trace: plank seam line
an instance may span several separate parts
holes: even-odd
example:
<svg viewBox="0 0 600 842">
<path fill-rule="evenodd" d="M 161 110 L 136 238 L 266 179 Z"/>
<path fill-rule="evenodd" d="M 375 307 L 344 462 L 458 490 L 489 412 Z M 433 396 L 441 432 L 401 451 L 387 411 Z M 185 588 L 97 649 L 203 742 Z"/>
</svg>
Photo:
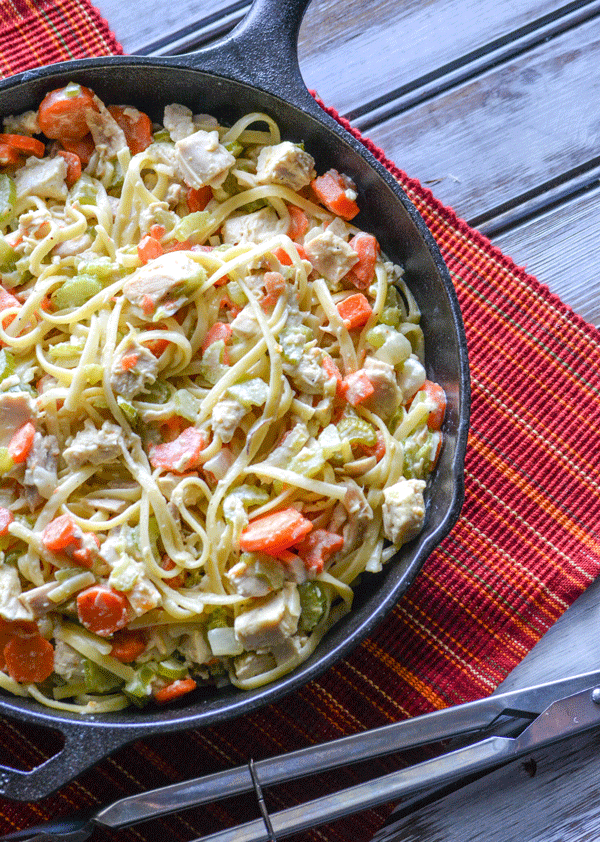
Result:
<svg viewBox="0 0 600 842">
<path fill-rule="evenodd" d="M 521 55 L 542 44 L 592 20 L 600 15 L 600 0 L 592 0 L 592 2 L 576 2 L 568 5 L 488 44 L 401 87 L 379 99 L 373 100 L 349 112 L 345 116 L 361 131 L 369 130 L 395 117 L 399 114 L 424 103 L 468 81 Z"/>
</svg>

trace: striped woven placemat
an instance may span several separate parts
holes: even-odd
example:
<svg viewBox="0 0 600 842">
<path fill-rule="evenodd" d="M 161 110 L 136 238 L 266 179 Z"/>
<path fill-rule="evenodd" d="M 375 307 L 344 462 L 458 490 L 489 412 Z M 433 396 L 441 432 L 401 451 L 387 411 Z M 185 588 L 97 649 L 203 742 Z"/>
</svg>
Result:
<svg viewBox="0 0 600 842">
<path fill-rule="evenodd" d="M 600 334 L 424 189 L 386 159 L 383 153 L 341 120 L 394 174 L 422 214 L 442 251 L 458 293 L 467 331 L 472 380 L 472 422 L 466 464 L 466 496 L 461 518 L 450 535 L 428 560 L 413 587 L 371 637 L 324 676 L 288 698 L 229 724 L 136 742 L 37 805 L 17 804 L 0 799 L 0 833 L 4 833 L 144 790 L 348 734 L 437 708 L 488 695 L 600 571 L 600 434 L 590 420 L 599 418 Z M 0 0 L 0 71 L 5 75 L 60 60 L 122 51 L 104 20 L 86 0 Z M 252 797 L 183 813 L 115 834 L 97 832 L 93 839 L 146 840 L 189 839 L 257 816 Z M 361 780 L 363 770 L 345 770 L 268 791 L 269 809 L 273 811 Z M 16 723 L 1 721 L 0 759 L 36 766 L 47 756 L 53 742 L 45 735 L 30 736 Z M 301 837 L 336 842 L 368 842 L 389 811 L 382 807 Z M 369 776 L 395 768 L 391 759 L 370 763 Z"/>
</svg>

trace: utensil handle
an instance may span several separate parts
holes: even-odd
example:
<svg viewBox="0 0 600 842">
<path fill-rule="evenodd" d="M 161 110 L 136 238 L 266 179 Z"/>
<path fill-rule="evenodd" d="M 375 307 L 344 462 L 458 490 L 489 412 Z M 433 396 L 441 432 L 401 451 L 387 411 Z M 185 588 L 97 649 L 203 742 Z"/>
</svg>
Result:
<svg viewBox="0 0 600 842">
<path fill-rule="evenodd" d="M 301 22 L 311 0 L 254 0 L 248 13 L 230 34 L 216 44 L 179 57 L 178 61 L 184 65 L 246 82 L 250 85 L 276 95 L 304 108 L 314 102 L 305 85 L 299 67 L 297 46 Z"/>
<path fill-rule="evenodd" d="M 25 771 L 0 763 L 0 795 L 18 801 L 36 801 L 50 794 L 132 739 L 130 734 L 111 733 L 107 730 L 73 726 L 72 728 L 62 724 L 59 729 L 64 738 L 64 745 L 59 751 L 34 769 Z M 52 723 L 51 727 L 55 729 L 57 724 Z"/>
<path fill-rule="evenodd" d="M 275 837 L 279 839 L 398 799 L 427 787 L 439 786 L 476 773 L 490 770 L 515 758 L 514 740 L 510 738 L 492 737 L 481 742 L 376 779 L 270 815 L 270 820 Z M 270 842 L 269 831 L 262 819 L 251 822 L 195 840 L 195 842 Z"/>
</svg>

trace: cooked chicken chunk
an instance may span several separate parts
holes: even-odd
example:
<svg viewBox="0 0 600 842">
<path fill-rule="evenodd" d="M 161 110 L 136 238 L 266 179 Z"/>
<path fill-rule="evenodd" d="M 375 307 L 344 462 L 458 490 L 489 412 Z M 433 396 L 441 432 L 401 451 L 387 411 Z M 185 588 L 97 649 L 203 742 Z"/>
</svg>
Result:
<svg viewBox="0 0 600 842">
<path fill-rule="evenodd" d="M 57 463 L 59 452 L 57 439 L 53 436 L 44 436 L 36 431 L 32 447 L 27 457 L 24 483 L 26 490 L 31 498 L 30 503 L 38 497 L 50 499 L 57 484 Z"/>
<path fill-rule="evenodd" d="M 314 159 L 298 146 L 288 141 L 272 146 L 268 146 L 262 149 L 258 157 L 256 177 L 257 183 L 262 184 L 274 183 L 288 187 L 292 190 L 297 191 L 306 186 L 315 178 Z"/>
<path fill-rule="evenodd" d="M 25 620 L 32 620 L 34 617 L 33 612 L 20 601 L 21 587 L 19 576 L 16 568 L 2 563 L 0 566 L 0 616 L 8 621 Z"/>
<path fill-rule="evenodd" d="M 219 141 L 219 136 L 217 130 L 208 132 L 200 130 L 176 142 L 176 154 L 179 167 L 186 182 L 192 187 L 198 189 L 207 185 L 214 187 L 218 187 L 222 185 L 236 159 Z"/>
<path fill-rule="evenodd" d="M 34 417 L 34 405 L 29 395 L 24 392 L 4 392 L 0 394 L 0 446 L 6 447 L 15 432 Z"/>
<path fill-rule="evenodd" d="M 137 395 L 145 391 L 146 387 L 155 382 L 158 370 L 158 359 L 145 347 L 132 341 L 114 361 L 111 370 L 110 384 L 113 390 L 127 400 L 131 400 Z M 135 364 L 129 367 L 123 361 L 130 360 L 137 358 Z"/>
<path fill-rule="evenodd" d="M 425 516 L 425 507 L 423 495 L 423 491 L 426 485 L 425 481 L 414 479 L 403 479 L 383 491 L 384 501 L 382 508 L 384 532 L 386 538 L 396 545 L 400 545 L 415 537 L 422 528 Z"/>
<path fill-rule="evenodd" d="M 65 181 L 67 172 L 67 165 L 65 159 L 60 156 L 49 158 L 38 159 L 32 156 L 27 159 L 25 165 L 16 170 L 14 177 L 15 182 L 17 199 L 33 195 L 43 198 L 55 199 L 64 201 L 67 196 L 67 189 Z"/>
<path fill-rule="evenodd" d="M 122 452 L 123 440 L 120 427 L 106 420 L 100 429 L 96 428 L 91 420 L 85 422 L 84 429 L 77 433 L 70 446 L 64 450 L 63 456 L 69 468 L 76 470 L 86 464 L 98 465 L 113 462 Z"/>
<path fill-rule="evenodd" d="M 99 111 L 89 109 L 86 114 L 86 121 L 93 137 L 96 150 L 104 157 L 109 158 L 115 157 L 121 150 L 127 148 L 127 143 L 123 131 L 107 109 L 103 105 Z"/>
<path fill-rule="evenodd" d="M 309 241 L 304 247 L 309 260 L 317 272 L 327 280 L 336 283 L 341 280 L 358 261 L 358 255 L 345 240 L 331 232 L 327 229 Z"/>
<path fill-rule="evenodd" d="M 218 402 L 214 407 L 212 413 L 212 426 L 214 433 L 220 437 L 222 442 L 230 442 L 237 427 L 248 411 L 241 403 L 236 400 L 227 398 Z"/>
<path fill-rule="evenodd" d="M 258 598 L 252 608 L 239 614 L 236 618 L 234 625 L 236 636 L 246 649 L 256 650 L 272 648 L 281 644 L 297 631 L 301 607 L 297 586 L 292 583 L 286 583 L 282 590 L 265 597 Z"/>
<path fill-rule="evenodd" d="M 160 305 L 166 315 L 173 315 L 183 302 L 183 297 L 176 295 L 187 282 L 193 283 L 205 276 L 202 267 L 183 251 L 176 251 L 162 255 L 136 270 L 123 285 L 123 293 L 129 302 L 142 310 L 147 318 Z"/>
<path fill-rule="evenodd" d="M 190 109 L 180 104 L 170 104 L 165 107 L 163 125 L 168 131 L 172 140 L 175 142 L 182 140 L 192 134 L 196 131 L 193 121 L 193 115 Z"/>
<path fill-rule="evenodd" d="M 246 243 L 261 243 L 278 234 L 287 234 L 287 226 L 271 208 L 263 208 L 250 214 L 234 214 L 227 218 L 222 227 L 222 234 L 223 242 L 235 244 Z"/>
<path fill-rule="evenodd" d="M 366 375 L 374 389 L 373 393 L 363 404 L 366 408 L 386 419 L 392 416 L 402 402 L 402 393 L 398 387 L 394 367 L 388 363 L 374 358 L 367 357 L 363 369 Z"/>
</svg>

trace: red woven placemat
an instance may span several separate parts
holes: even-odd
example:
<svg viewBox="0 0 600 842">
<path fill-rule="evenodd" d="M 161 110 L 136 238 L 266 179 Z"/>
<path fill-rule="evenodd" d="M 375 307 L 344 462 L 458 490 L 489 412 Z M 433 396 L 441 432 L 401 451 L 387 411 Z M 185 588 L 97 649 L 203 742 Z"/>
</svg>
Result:
<svg viewBox="0 0 600 842">
<path fill-rule="evenodd" d="M 498 251 L 342 120 L 395 175 L 424 217 L 442 251 L 458 293 L 467 331 L 472 380 L 472 422 L 466 465 L 466 500 L 459 523 L 426 563 L 414 586 L 375 633 L 345 661 L 293 696 L 231 723 L 181 734 L 149 738 L 124 749 L 54 795 L 33 806 L 0 800 L 0 833 L 4 833 L 151 788 L 297 748 L 489 694 L 600 571 L 600 433 L 589 421 L 600 416 L 600 335 L 544 287 Z M 98 12 L 84 0 L 0 0 L 0 70 L 5 75 L 57 60 L 122 51 Z M 114 834 L 96 832 L 94 839 L 144 840 L 189 839 L 258 816 L 252 798 L 194 810 Z M 268 791 L 267 800 L 271 811 L 357 781 L 361 771 L 346 770 Z M 384 807 L 302 836 L 332 842 L 368 842 L 389 812 Z M 34 767 L 47 755 L 49 740 L 24 735 L 20 727 L 4 721 L 0 734 L 0 748 L 6 759 L 19 758 Z M 391 760 L 371 764 L 370 773 L 391 770 Z"/>
</svg>

